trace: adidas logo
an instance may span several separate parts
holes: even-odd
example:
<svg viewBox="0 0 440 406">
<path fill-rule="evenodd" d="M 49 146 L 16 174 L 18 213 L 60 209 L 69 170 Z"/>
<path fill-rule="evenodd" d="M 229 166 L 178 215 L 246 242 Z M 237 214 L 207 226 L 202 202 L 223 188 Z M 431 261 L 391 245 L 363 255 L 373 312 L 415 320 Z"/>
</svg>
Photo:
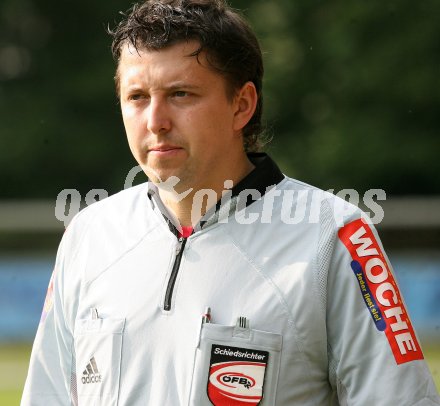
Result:
<svg viewBox="0 0 440 406">
<path fill-rule="evenodd" d="M 81 380 L 83 384 L 100 383 L 101 381 L 101 375 L 98 370 L 96 362 L 94 357 L 92 357 L 87 365 L 85 370 L 83 371 L 83 375 Z"/>
</svg>

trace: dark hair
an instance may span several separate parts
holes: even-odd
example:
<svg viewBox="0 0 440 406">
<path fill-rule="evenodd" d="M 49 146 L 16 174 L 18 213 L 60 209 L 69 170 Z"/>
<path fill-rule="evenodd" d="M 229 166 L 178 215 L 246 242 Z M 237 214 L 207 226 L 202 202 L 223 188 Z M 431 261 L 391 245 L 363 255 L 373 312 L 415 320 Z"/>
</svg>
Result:
<svg viewBox="0 0 440 406">
<path fill-rule="evenodd" d="M 254 33 L 246 21 L 226 4 L 224 0 L 148 0 L 134 5 L 125 13 L 121 13 L 124 17 L 114 30 L 108 30 L 113 37 L 112 50 L 114 59 L 119 63 L 122 47 L 128 43 L 132 45 L 137 49 L 158 50 L 183 41 L 194 40 L 199 41 L 200 47 L 191 55 L 197 57 L 204 50 L 208 63 L 226 79 L 228 97 L 233 97 L 237 91 L 248 81 L 254 82 L 258 95 L 258 100 L 256 110 L 252 118 L 243 129 L 244 146 L 247 152 L 258 151 L 262 145 L 261 139 L 262 127 L 261 123 L 262 109 L 262 79 L 264 71 L 260 46 Z M 118 94 L 119 94 L 119 77 L 118 72 L 115 77 Z"/>
</svg>

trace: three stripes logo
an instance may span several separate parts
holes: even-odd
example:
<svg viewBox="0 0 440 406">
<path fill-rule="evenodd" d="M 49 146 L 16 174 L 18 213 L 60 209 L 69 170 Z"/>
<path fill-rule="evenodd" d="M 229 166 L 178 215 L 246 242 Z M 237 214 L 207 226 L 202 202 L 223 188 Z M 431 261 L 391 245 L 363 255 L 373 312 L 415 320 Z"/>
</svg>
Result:
<svg viewBox="0 0 440 406">
<path fill-rule="evenodd" d="M 84 384 L 91 384 L 100 383 L 101 381 L 101 374 L 100 374 L 94 357 L 92 357 L 87 365 L 85 370 L 83 371 L 82 382 Z"/>
</svg>

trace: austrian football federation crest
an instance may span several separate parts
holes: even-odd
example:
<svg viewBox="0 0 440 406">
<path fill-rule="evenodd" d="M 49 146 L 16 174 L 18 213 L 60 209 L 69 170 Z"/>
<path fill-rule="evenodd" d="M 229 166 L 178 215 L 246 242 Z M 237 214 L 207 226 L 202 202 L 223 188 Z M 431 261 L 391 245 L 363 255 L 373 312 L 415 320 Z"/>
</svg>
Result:
<svg viewBox="0 0 440 406">
<path fill-rule="evenodd" d="M 233 347 L 214 344 L 212 346 L 210 364 L 208 384 L 207 390 L 209 399 L 214 406 L 241 406 L 245 405 L 250 406 L 259 405 L 263 397 L 264 378 L 269 356 L 269 352 L 259 350 Z"/>
</svg>

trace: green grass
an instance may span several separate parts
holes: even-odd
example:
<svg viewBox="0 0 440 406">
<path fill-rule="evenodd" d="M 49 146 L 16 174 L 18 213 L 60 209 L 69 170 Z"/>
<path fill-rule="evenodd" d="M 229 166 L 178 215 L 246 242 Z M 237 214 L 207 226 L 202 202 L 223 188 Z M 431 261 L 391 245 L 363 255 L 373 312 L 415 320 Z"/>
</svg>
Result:
<svg viewBox="0 0 440 406">
<path fill-rule="evenodd" d="M 423 345 L 423 349 L 426 360 L 430 369 L 436 385 L 438 391 L 440 392 L 440 343 L 436 343 L 438 344 Z"/>
<path fill-rule="evenodd" d="M 0 406 L 19 406 L 21 395 L 27 371 L 31 348 L 29 345 L 9 345 L 7 346 L 0 346 Z M 429 366 L 438 390 L 440 391 L 440 343 L 428 344 L 423 345 L 425 358 Z"/>
<path fill-rule="evenodd" d="M 0 346 L 0 406 L 14 406 L 19 405 L 27 371 L 31 349 L 30 345 L 26 344 L 18 344 L 14 345 Z"/>
<path fill-rule="evenodd" d="M 0 393 L 0 405 L 5 406 L 17 406 L 20 404 L 21 394 L 21 390 L 1 390 Z"/>
</svg>

